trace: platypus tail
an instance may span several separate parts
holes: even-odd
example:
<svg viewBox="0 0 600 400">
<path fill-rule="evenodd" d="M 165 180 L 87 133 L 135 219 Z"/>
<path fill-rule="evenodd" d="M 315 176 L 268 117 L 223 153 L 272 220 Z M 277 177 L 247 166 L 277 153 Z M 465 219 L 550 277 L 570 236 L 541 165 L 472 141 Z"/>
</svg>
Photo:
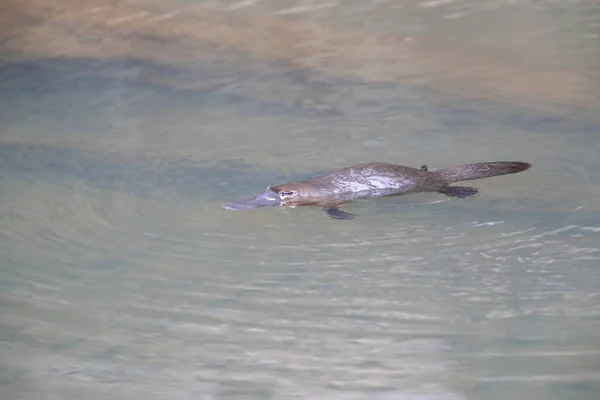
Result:
<svg viewBox="0 0 600 400">
<path fill-rule="evenodd" d="M 477 163 L 458 165 L 445 168 L 431 172 L 432 174 L 437 175 L 437 177 L 450 183 L 469 180 L 479 179 L 521 172 L 531 168 L 532 164 L 524 162 L 484 162 L 482 163 Z"/>
</svg>

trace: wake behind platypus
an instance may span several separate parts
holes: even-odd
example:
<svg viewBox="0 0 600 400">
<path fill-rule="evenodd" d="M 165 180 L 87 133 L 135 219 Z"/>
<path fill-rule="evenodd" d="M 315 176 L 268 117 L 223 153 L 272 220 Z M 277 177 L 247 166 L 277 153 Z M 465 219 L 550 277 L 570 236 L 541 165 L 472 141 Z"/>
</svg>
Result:
<svg viewBox="0 0 600 400">
<path fill-rule="evenodd" d="M 348 220 L 353 219 L 358 215 L 341 211 L 338 207 L 356 200 L 403 195 L 420 192 L 437 192 L 452 197 L 462 198 L 473 196 L 479 192 L 476 188 L 464 186 L 450 186 L 451 183 L 517 173 L 531 168 L 531 163 L 502 161 L 466 164 L 453 166 L 430 172 L 425 165 L 420 168 L 415 168 L 399 165 L 375 162 L 351 166 L 307 180 L 281 184 L 276 186 L 270 186 L 262 193 L 250 198 L 222 204 L 223 208 L 231 210 L 249 210 L 262 207 L 275 206 L 288 206 L 293 208 L 299 206 L 321 206 L 323 215 L 335 219 Z"/>
</svg>

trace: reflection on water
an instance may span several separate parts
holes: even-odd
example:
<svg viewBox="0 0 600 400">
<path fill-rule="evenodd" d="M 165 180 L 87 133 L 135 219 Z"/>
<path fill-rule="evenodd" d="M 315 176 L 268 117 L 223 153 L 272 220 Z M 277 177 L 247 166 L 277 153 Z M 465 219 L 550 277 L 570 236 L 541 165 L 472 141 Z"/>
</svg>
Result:
<svg viewBox="0 0 600 400">
<path fill-rule="evenodd" d="M 105 0 L 45 2 L 7 3 L 20 12 L 2 20 L 4 58 L 0 62 L 0 393 L 8 399 L 116 398 L 481 399 L 595 399 L 600 388 L 599 218 L 598 131 L 597 41 L 592 40 L 599 22 L 593 2 L 408 1 L 398 2 L 223 1 L 213 5 L 194 1 L 110 2 Z M 348 205 L 361 216 L 353 222 L 328 221 L 315 209 L 264 209 L 236 214 L 220 208 L 221 202 L 257 193 L 268 185 L 304 178 L 343 166 L 374 160 L 437 168 L 461 162 L 519 159 L 535 164 L 529 172 L 473 183 L 482 191 L 477 197 L 459 200 L 428 193 Z"/>
</svg>

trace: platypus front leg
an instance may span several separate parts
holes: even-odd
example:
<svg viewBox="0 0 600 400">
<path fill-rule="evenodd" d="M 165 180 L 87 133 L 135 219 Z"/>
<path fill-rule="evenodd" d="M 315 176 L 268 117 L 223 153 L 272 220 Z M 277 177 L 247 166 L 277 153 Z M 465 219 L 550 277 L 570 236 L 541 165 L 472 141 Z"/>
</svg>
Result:
<svg viewBox="0 0 600 400">
<path fill-rule="evenodd" d="M 334 219 L 341 220 L 351 220 L 355 218 L 359 214 L 348 213 L 340 210 L 339 208 L 335 207 L 323 207 L 322 214 L 327 217 Z"/>
</svg>

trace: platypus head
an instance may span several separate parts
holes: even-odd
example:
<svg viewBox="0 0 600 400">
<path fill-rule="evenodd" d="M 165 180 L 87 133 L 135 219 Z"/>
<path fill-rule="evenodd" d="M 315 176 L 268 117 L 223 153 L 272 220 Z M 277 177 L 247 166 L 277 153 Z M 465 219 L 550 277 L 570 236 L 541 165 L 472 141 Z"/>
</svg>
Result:
<svg viewBox="0 0 600 400">
<path fill-rule="evenodd" d="M 263 192 L 253 197 L 237 201 L 222 204 L 223 208 L 231 210 L 249 210 L 263 207 L 276 206 L 282 206 L 286 205 L 287 201 L 298 195 L 298 191 L 292 188 L 285 188 L 286 184 L 275 187 L 269 187 Z"/>
</svg>

